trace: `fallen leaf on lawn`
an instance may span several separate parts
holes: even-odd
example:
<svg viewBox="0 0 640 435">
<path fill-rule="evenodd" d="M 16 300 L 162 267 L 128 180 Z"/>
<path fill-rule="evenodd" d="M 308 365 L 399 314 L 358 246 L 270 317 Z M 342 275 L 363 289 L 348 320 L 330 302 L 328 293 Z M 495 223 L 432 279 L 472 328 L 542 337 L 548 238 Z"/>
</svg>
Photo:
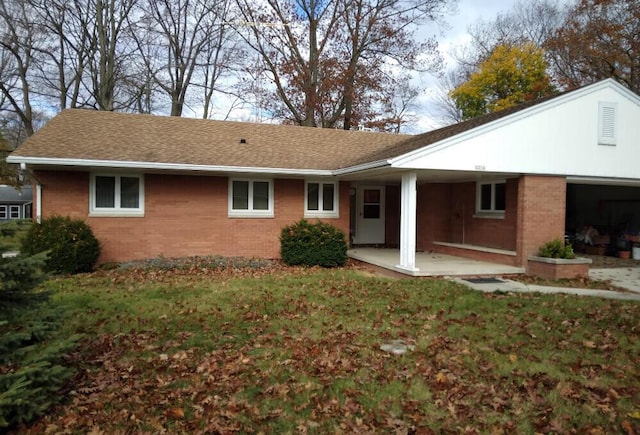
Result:
<svg viewBox="0 0 640 435">
<path fill-rule="evenodd" d="M 635 411 L 627 414 L 627 416 L 633 419 L 640 419 L 640 411 Z"/>
<path fill-rule="evenodd" d="M 509 360 L 511 363 L 515 363 L 516 362 L 518 358 L 517 355 L 513 354 L 510 354 L 509 356 Z"/>
<path fill-rule="evenodd" d="M 184 418 L 184 410 L 181 408 L 170 408 L 166 413 L 167 416 L 173 418 L 180 419 Z"/>
<path fill-rule="evenodd" d="M 583 340 L 583 346 L 587 347 L 588 348 L 592 348 L 590 349 L 596 348 L 596 344 L 593 341 Z"/>
<path fill-rule="evenodd" d="M 448 382 L 448 378 L 446 374 L 445 373 L 441 371 L 436 376 L 436 382 L 441 383 L 443 384 Z"/>
<path fill-rule="evenodd" d="M 101 429 L 97 426 L 93 426 L 91 431 L 87 433 L 89 434 L 87 435 L 100 435 L 104 434 L 104 431 L 100 430 Z"/>
<path fill-rule="evenodd" d="M 624 420 L 621 424 L 622 428 L 624 429 L 624 433 L 628 435 L 635 435 L 635 431 L 633 426 L 628 420 Z"/>
</svg>

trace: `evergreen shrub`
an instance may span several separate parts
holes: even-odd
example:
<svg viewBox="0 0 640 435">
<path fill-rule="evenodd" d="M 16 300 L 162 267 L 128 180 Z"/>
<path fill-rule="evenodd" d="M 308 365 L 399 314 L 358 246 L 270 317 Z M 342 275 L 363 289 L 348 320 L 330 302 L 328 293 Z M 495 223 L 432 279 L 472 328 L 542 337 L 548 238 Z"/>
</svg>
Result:
<svg viewBox="0 0 640 435">
<path fill-rule="evenodd" d="M 100 245 L 90 226 L 81 219 L 73 219 L 61 216 L 53 216 L 43 220 L 40 224 L 33 224 L 22 243 L 22 252 L 31 255 L 46 251 L 50 252 L 49 257 L 45 264 L 45 271 L 61 274 L 74 274 L 92 271 L 100 255 Z"/>
<path fill-rule="evenodd" d="M 74 348 L 77 337 L 61 337 L 59 331 L 61 312 L 50 302 L 50 293 L 40 289 L 39 285 L 46 278 L 42 271 L 46 257 L 44 253 L 34 256 L 0 257 L 0 433 L 22 423 L 27 423 L 42 415 L 54 404 L 61 400 L 61 391 L 74 371 L 66 365 L 66 357 L 70 350 Z"/>
<path fill-rule="evenodd" d="M 548 258 L 569 259 L 573 259 L 576 257 L 571 245 L 565 245 L 563 241 L 559 239 L 555 239 L 546 243 L 539 248 L 539 256 Z"/>
<path fill-rule="evenodd" d="M 327 223 L 321 222 L 311 223 L 304 219 L 283 228 L 280 235 L 281 249 L 281 258 L 285 264 L 292 265 L 333 267 L 344 266 L 347 259 L 347 245 L 344 233 L 339 229 Z"/>
</svg>

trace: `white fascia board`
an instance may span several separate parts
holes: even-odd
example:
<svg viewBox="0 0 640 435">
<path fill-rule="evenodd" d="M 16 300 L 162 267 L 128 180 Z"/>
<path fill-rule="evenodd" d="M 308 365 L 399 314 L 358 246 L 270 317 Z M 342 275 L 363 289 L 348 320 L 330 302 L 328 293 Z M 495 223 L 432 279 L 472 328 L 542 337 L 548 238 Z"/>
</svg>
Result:
<svg viewBox="0 0 640 435">
<path fill-rule="evenodd" d="M 615 178 L 595 177 L 567 176 L 566 179 L 567 183 L 579 184 L 602 185 L 634 186 L 640 186 L 640 179 Z"/>
<path fill-rule="evenodd" d="M 282 175 L 323 176 L 332 176 L 333 172 L 329 170 L 305 169 L 256 167 L 228 166 L 185 164 L 128 161 L 99 160 L 77 159 L 45 158 L 39 157 L 26 157 L 10 155 L 7 159 L 7 163 L 23 163 L 27 165 L 65 166 L 84 167 L 93 167 L 121 169 L 156 170 L 187 171 L 205 172 L 248 173 Z"/>
<path fill-rule="evenodd" d="M 380 160 L 372 162 L 348 167 L 347 167 L 332 171 L 333 175 L 337 176 L 351 174 L 368 170 L 381 168 L 386 166 L 390 166 L 390 160 Z"/>
<path fill-rule="evenodd" d="M 389 160 L 391 167 L 406 168 L 415 158 L 420 158 L 465 141 L 512 123 L 544 111 L 555 106 L 561 105 L 583 96 L 606 88 L 613 87 L 618 92 L 636 104 L 640 106 L 640 97 L 613 79 L 609 78 L 569 93 L 522 110 L 512 114 L 445 139 L 393 158 Z"/>
</svg>

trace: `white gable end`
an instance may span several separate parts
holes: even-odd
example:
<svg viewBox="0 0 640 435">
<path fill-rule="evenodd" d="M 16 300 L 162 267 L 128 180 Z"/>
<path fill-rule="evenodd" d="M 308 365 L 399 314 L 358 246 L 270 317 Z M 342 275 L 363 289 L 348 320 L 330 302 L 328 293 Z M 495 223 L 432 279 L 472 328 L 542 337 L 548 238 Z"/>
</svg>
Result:
<svg viewBox="0 0 640 435">
<path fill-rule="evenodd" d="M 595 177 L 640 178 L 640 98 L 620 85 L 610 80 L 606 80 L 521 111 L 443 141 L 391 160 L 392 166 L 400 168 L 540 174 Z"/>
</svg>

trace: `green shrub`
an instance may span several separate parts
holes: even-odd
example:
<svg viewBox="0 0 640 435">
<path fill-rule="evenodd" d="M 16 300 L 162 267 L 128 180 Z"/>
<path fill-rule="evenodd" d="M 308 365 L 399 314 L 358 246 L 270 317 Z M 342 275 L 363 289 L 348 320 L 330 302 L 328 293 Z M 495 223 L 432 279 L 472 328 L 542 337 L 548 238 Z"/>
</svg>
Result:
<svg viewBox="0 0 640 435">
<path fill-rule="evenodd" d="M 100 254 L 100 246 L 89 225 L 80 219 L 73 219 L 69 217 L 53 216 L 43 220 L 41 224 L 33 224 L 22 243 L 22 252 L 31 255 L 45 251 L 49 251 L 49 258 L 44 266 L 47 271 L 60 274 L 74 274 L 92 271 Z"/>
<path fill-rule="evenodd" d="M 51 292 L 41 290 L 39 284 L 46 278 L 41 271 L 47 256 L 41 254 L 34 256 L 22 256 L 7 258 L 0 257 L 0 433 L 20 423 L 27 423 L 46 412 L 50 406 L 61 401 L 61 390 L 73 372 L 66 364 L 66 357 L 69 351 L 74 348 L 77 337 L 70 337 L 61 334 L 59 330 L 62 312 L 50 299 Z"/>
<path fill-rule="evenodd" d="M 343 266 L 347 259 L 347 245 L 344 233 L 332 225 L 321 222 L 312 224 L 303 219 L 282 229 L 280 238 L 281 246 L 281 257 L 285 264 L 294 265 L 332 267 Z"/>
<path fill-rule="evenodd" d="M 571 245 L 565 245 L 564 242 L 559 239 L 555 239 L 546 243 L 540 247 L 539 252 L 539 256 L 548 258 L 571 259 L 576 257 Z"/>
</svg>

